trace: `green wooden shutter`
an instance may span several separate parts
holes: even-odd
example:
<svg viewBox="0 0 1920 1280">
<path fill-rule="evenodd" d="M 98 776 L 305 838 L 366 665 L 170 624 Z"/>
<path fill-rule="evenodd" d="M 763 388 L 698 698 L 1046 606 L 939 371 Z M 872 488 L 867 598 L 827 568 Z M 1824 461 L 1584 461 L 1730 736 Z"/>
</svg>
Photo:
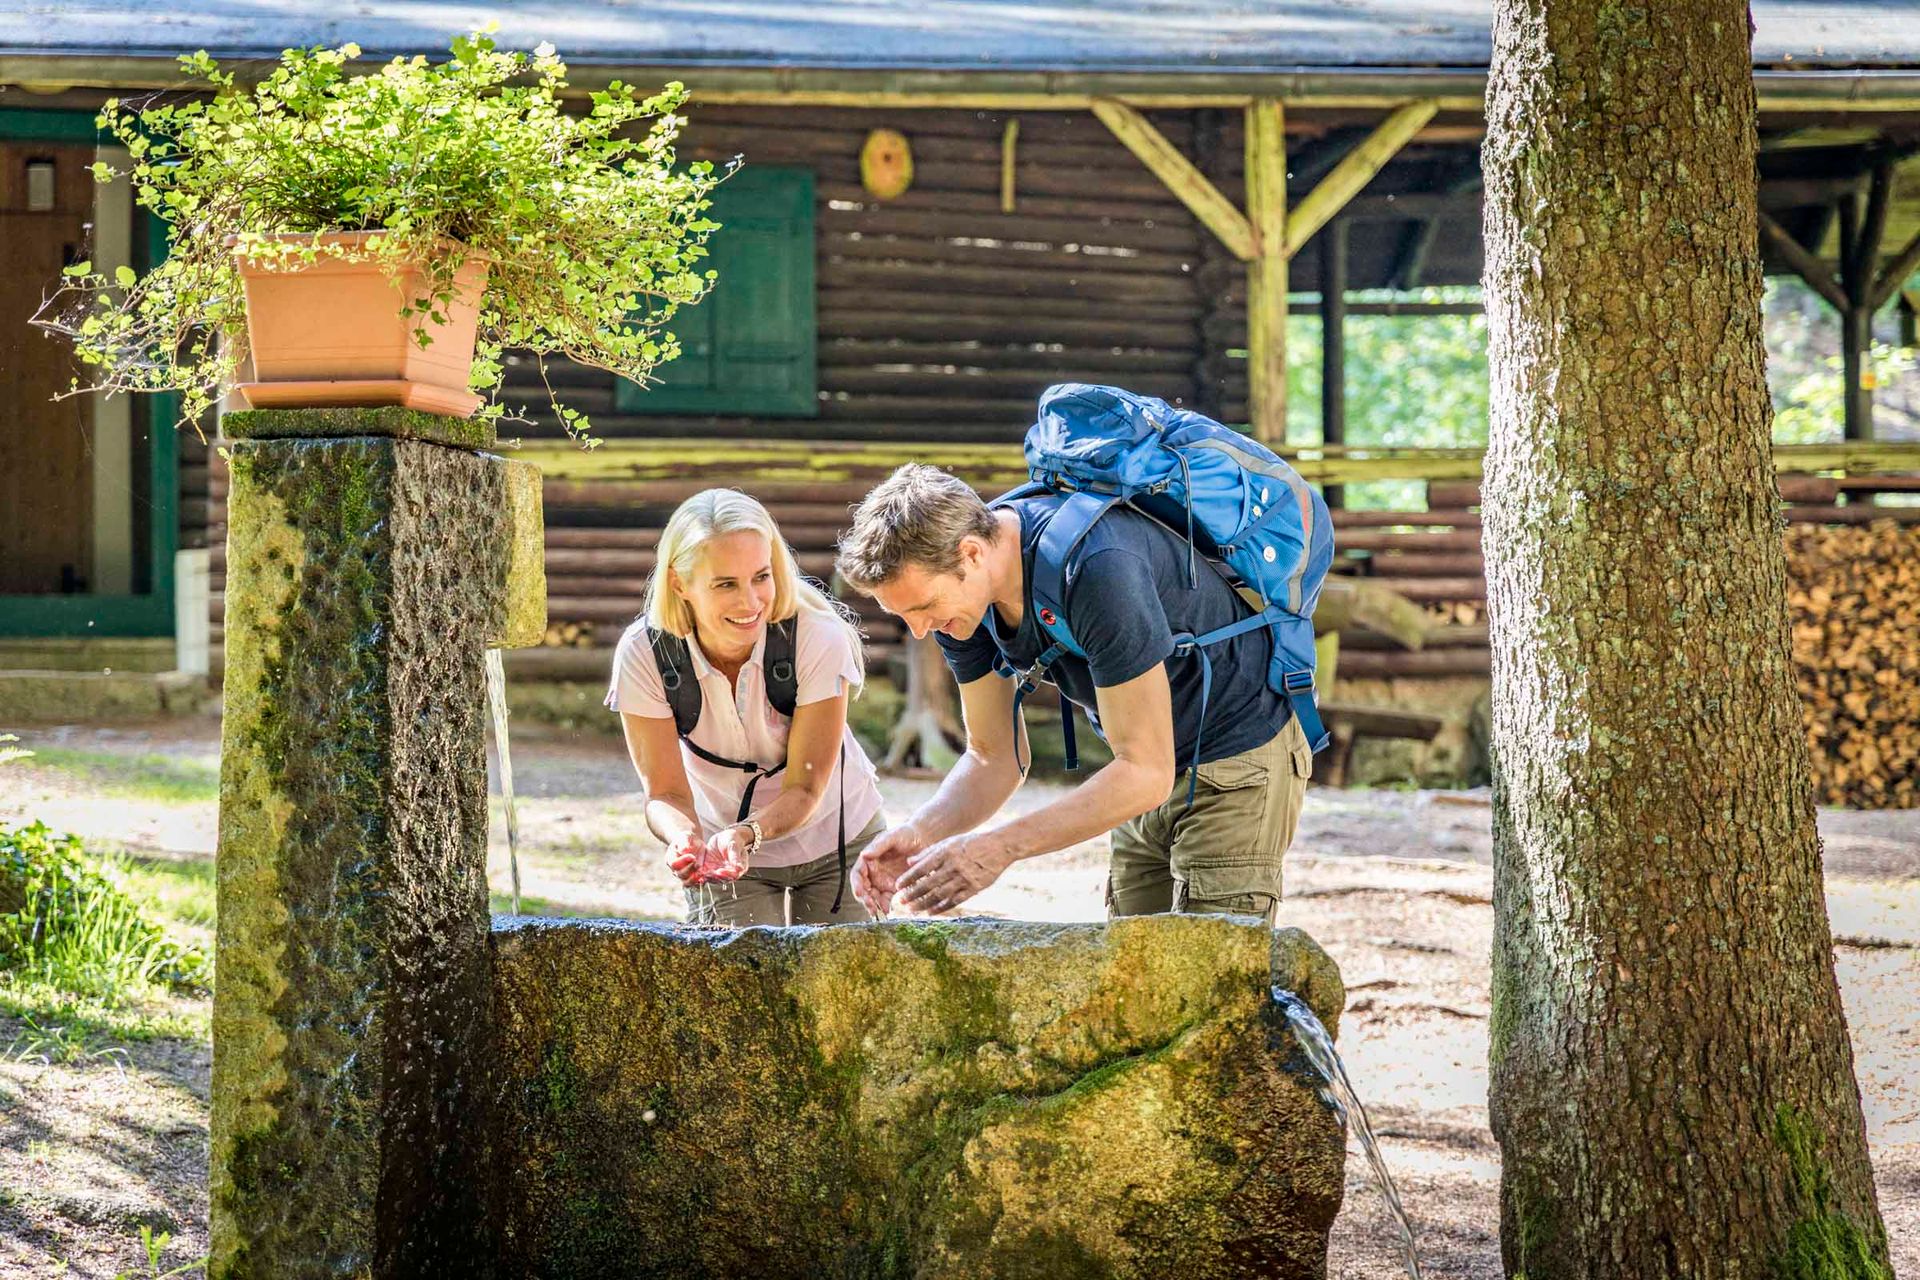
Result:
<svg viewBox="0 0 1920 1280">
<path fill-rule="evenodd" d="M 623 379 L 616 388 L 615 406 L 619 412 L 642 414 L 735 414 L 812 417 L 818 414 L 814 277 L 814 182 L 810 170 L 747 166 L 716 188 L 710 216 L 721 225 L 708 241 L 711 268 L 718 273 L 714 287 L 698 305 L 680 310 L 669 327 L 681 340 L 682 355 L 656 370 L 657 384 L 647 389 Z"/>
</svg>

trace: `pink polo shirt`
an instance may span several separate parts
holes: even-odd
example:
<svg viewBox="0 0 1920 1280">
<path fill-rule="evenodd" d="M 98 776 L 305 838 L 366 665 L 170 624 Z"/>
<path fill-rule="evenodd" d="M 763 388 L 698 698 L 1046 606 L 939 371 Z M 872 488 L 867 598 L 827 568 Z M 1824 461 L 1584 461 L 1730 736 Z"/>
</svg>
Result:
<svg viewBox="0 0 1920 1280">
<path fill-rule="evenodd" d="M 696 638 L 688 637 L 691 662 L 702 689 L 702 711 L 690 739 L 704 750 L 727 759 L 770 766 L 786 759 L 791 721 L 772 707 L 766 696 L 763 665 L 765 632 L 733 685 L 704 655 Z M 856 636 L 802 609 L 795 641 L 797 707 L 837 696 L 861 678 L 863 658 Z M 672 720 L 645 621 L 634 622 L 617 645 L 607 706 L 621 713 Z M 813 817 L 796 832 L 764 843 L 753 861 L 768 868 L 798 865 L 831 854 L 836 850 L 840 803 L 839 779 L 831 776 Z M 693 792 L 696 816 L 709 833 L 735 822 L 741 798 L 752 775 L 705 762 L 681 745 L 682 760 Z M 882 808 L 875 770 L 850 728 L 845 731 L 845 833 L 851 841 Z M 782 793 L 785 771 L 760 781 L 754 792 L 754 810 L 762 810 Z"/>
</svg>

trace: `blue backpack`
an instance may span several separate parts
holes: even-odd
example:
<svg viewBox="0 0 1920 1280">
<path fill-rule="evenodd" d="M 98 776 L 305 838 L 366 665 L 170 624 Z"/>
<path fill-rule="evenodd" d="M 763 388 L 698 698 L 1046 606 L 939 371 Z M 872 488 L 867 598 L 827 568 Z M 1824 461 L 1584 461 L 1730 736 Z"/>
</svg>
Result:
<svg viewBox="0 0 1920 1280">
<path fill-rule="evenodd" d="M 1039 416 L 1024 440 L 1030 481 L 990 505 L 1046 494 L 1065 495 L 1040 535 L 1033 562 L 1032 603 L 1051 644 L 1027 672 L 1006 671 L 1018 679 L 1014 716 L 1048 666 L 1064 654 L 1087 657 L 1074 635 L 1066 604 L 1079 549 L 1095 522 L 1122 502 L 1187 540 L 1191 585 L 1197 555 L 1250 602 L 1250 616 L 1202 635 L 1176 634 L 1176 654 L 1196 653 L 1201 661 L 1202 695 L 1193 766 L 1199 763 L 1211 683 L 1208 647 L 1264 626 L 1274 635 L 1268 685 L 1286 697 L 1314 752 L 1329 741 L 1315 704 L 1315 648 L 1311 617 L 1333 557 L 1332 524 L 1322 495 L 1265 446 L 1206 417 L 1116 387 L 1071 383 L 1052 386 L 1040 397 Z M 1071 708 L 1062 698 L 1067 767 L 1076 765 Z M 1194 777 L 1189 778 L 1188 804 L 1194 796 Z"/>
</svg>

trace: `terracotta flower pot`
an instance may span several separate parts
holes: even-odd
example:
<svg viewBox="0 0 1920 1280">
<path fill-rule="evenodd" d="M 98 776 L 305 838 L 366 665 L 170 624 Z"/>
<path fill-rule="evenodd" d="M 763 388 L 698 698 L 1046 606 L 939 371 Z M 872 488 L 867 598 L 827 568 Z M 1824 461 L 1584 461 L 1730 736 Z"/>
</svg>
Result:
<svg viewBox="0 0 1920 1280">
<path fill-rule="evenodd" d="M 408 300 L 422 296 L 421 271 L 411 264 L 398 268 L 367 258 L 322 257 L 311 263 L 262 261 L 236 249 L 245 292 L 248 330 L 256 380 L 237 387 L 253 408 L 401 405 L 450 416 L 471 417 L 483 400 L 468 390 L 479 306 L 489 269 L 485 259 L 470 259 L 455 276 L 456 298 L 445 310 L 446 324 L 423 323 L 433 342 L 423 349 L 412 336 L 424 318 L 400 314 Z M 286 242 L 363 243 L 377 231 L 277 237 Z"/>
</svg>

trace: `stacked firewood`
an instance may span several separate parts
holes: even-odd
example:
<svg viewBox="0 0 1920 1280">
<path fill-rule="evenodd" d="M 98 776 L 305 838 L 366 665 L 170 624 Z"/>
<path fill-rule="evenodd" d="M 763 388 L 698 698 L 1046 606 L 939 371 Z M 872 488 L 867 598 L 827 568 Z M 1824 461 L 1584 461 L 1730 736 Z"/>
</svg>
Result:
<svg viewBox="0 0 1920 1280">
<path fill-rule="evenodd" d="M 563 621 L 551 623 L 546 629 L 542 643 L 546 647 L 588 648 L 595 644 L 594 626 L 590 623 Z"/>
<path fill-rule="evenodd" d="M 1821 803 L 1872 808 L 1920 808 L 1920 525 L 1887 520 L 1847 527 L 1794 525 L 1786 533 L 1792 639 L 1817 795 Z"/>
<path fill-rule="evenodd" d="M 1431 625 L 1435 627 L 1474 626 L 1484 626 L 1486 622 L 1486 608 L 1484 600 L 1464 600 L 1448 602 L 1428 603 L 1423 610 Z"/>
</svg>

